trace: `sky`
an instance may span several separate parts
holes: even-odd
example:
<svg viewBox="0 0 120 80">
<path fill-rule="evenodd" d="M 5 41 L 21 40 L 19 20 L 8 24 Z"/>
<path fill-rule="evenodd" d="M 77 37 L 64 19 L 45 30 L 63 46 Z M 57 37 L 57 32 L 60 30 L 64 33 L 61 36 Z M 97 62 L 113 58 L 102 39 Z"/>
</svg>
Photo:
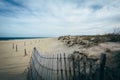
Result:
<svg viewBox="0 0 120 80">
<path fill-rule="evenodd" d="M 114 28 L 120 28 L 120 0 L 0 0 L 0 37 L 54 37 L 64 35 L 91 35 L 102 34 L 110 32 L 112 32 Z"/>
</svg>

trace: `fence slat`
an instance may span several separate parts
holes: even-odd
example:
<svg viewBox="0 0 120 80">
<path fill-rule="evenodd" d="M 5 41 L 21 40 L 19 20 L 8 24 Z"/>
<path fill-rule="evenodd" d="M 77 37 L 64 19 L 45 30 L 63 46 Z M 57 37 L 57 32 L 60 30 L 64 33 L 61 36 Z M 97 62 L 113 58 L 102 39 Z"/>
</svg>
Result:
<svg viewBox="0 0 120 80">
<path fill-rule="evenodd" d="M 52 74 L 52 80 L 54 80 L 54 70 L 53 72 L 54 67 L 53 64 L 54 66 L 53 62 L 54 62 L 52 58 L 52 72 L 53 76 Z M 54 58 L 54 54 L 52 57 Z"/>
<path fill-rule="evenodd" d="M 50 69 L 50 80 L 52 80 L 52 71 Z M 50 61 L 50 66 L 53 66 L 51 65 L 52 63 L 52 58 Z M 51 68 L 52 70 L 52 67 Z"/>
<path fill-rule="evenodd" d="M 34 64 L 34 59 L 32 57 L 32 70 L 31 68 L 32 72 L 32 76 L 34 80 L 35 79 L 35 75 Z"/>
<path fill-rule="evenodd" d="M 30 79 L 33 80 L 33 74 L 32 76 L 33 71 L 32 73 L 32 68 L 30 68 L 30 75 L 31 73 Z"/>
<path fill-rule="evenodd" d="M 70 63 L 71 63 L 70 60 L 70 57 L 68 61 L 70 61 L 68 63 L 69 65 L 69 80 L 73 80 L 71 78 L 72 76 L 71 71 L 71 67 Z"/>
<path fill-rule="evenodd" d="M 60 59 L 61 71 L 61 80 L 64 80 L 63 74 L 62 63 L 62 57 L 60 52 Z"/>
<path fill-rule="evenodd" d="M 39 74 L 40 72 L 40 65 L 38 63 L 39 68 L 38 69 Z M 39 75 L 37 73 L 37 79 L 39 80 Z"/>
<path fill-rule="evenodd" d="M 73 54 L 73 60 L 72 58 L 73 62 L 73 80 L 76 80 L 76 76 L 75 67 L 75 56 Z"/>
<path fill-rule="evenodd" d="M 90 63 L 89 74 L 89 79 L 92 80 L 92 65 L 93 61 L 91 60 L 90 59 Z"/>
<path fill-rule="evenodd" d="M 50 70 L 48 70 L 48 75 L 49 79 L 47 80 L 51 79 L 50 76 Z M 50 62 L 48 60 L 48 66 L 50 66 Z"/>
<path fill-rule="evenodd" d="M 59 55 L 57 53 L 57 80 L 59 80 L 59 63 L 58 58 L 59 60 Z"/>
<path fill-rule="evenodd" d="M 84 72 L 84 80 L 86 80 L 86 57 L 83 58 L 83 62 Z"/>
<path fill-rule="evenodd" d="M 64 61 L 65 73 L 66 79 L 64 80 L 68 80 L 67 71 L 66 60 L 66 56 L 64 52 Z"/>
<path fill-rule="evenodd" d="M 78 80 L 81 80 L 80 69 L 80 57 L 78 55 Z"/>
<path fill-rule="evenodd" d="M 49 70 L 47 68 L 46 72 L 47 70 L 47 74 L 46 77 L 47 75 L 46 80 L 50 79 L 48 78 L 49 76 Z M 46 66 L 49 67 L 48 62 L 48 60 Z"/>
<path fill-rule="evenodd" d="M 30 69 L 29 67 L 30 73 L 30 79 L 33 80 L 32 69 L 33 61 L 32 60 L 32 56 L 31 58 L 30 61 L 31 59 L 30 64 Z"/>
<path fill-rule="evenodd" d="M 101 54 L 100 67 L 100 77 L 99 75 L 100 79 L 99 77 L 100 80 L 104 80 L 104 68 L 106 61 L 106 54 Z"/>
</svg>

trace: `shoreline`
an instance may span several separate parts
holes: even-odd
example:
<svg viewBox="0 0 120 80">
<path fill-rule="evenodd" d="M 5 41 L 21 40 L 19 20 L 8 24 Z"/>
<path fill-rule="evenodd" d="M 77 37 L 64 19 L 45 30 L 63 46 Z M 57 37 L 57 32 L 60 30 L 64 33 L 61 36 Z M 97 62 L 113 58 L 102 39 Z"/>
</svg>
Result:
<svg viewBox="0 0 120 80">
<path fill-rule="evenodd" d="M 24 40 L 37 39 L 41 39 L 50 38 L 54 38 L 52 37 L 0 37 L 0 41 L 4 41 L 17 40 Z"/>
</svg>

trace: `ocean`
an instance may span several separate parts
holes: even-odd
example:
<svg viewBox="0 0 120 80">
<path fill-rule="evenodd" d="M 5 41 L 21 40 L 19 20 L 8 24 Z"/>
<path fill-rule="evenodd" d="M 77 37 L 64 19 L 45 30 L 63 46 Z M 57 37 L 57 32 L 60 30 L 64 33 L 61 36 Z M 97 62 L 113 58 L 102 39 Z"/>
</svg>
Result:
<svg viewBox="0 0 120 80">
<path fill-rule="evenodd" d="M 16 40 L 27 39 L 31 39 L 44 38 L 49 38 L 47 37 L 0 37 L 0 41 L 3 40 Z"/>
</svg>

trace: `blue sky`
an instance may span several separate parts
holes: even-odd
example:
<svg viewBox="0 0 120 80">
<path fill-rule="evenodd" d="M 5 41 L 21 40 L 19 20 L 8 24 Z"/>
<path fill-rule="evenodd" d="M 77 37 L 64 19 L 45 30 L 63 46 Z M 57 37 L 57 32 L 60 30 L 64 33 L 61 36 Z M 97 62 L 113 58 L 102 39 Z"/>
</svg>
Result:
<svg viewBox="0 0 120 80">
<path fill-rule="evenodd" d="M 48 36 L 52 37 L 56 36 L 65 35 L 88 35 L 103 34 L 109 32 L 110 32 L 114 29 L 112 28 L 120 28 L 120 0 L 0 0 L 0 37 L 22 37 L 31 37 Z"/>
</svg>

